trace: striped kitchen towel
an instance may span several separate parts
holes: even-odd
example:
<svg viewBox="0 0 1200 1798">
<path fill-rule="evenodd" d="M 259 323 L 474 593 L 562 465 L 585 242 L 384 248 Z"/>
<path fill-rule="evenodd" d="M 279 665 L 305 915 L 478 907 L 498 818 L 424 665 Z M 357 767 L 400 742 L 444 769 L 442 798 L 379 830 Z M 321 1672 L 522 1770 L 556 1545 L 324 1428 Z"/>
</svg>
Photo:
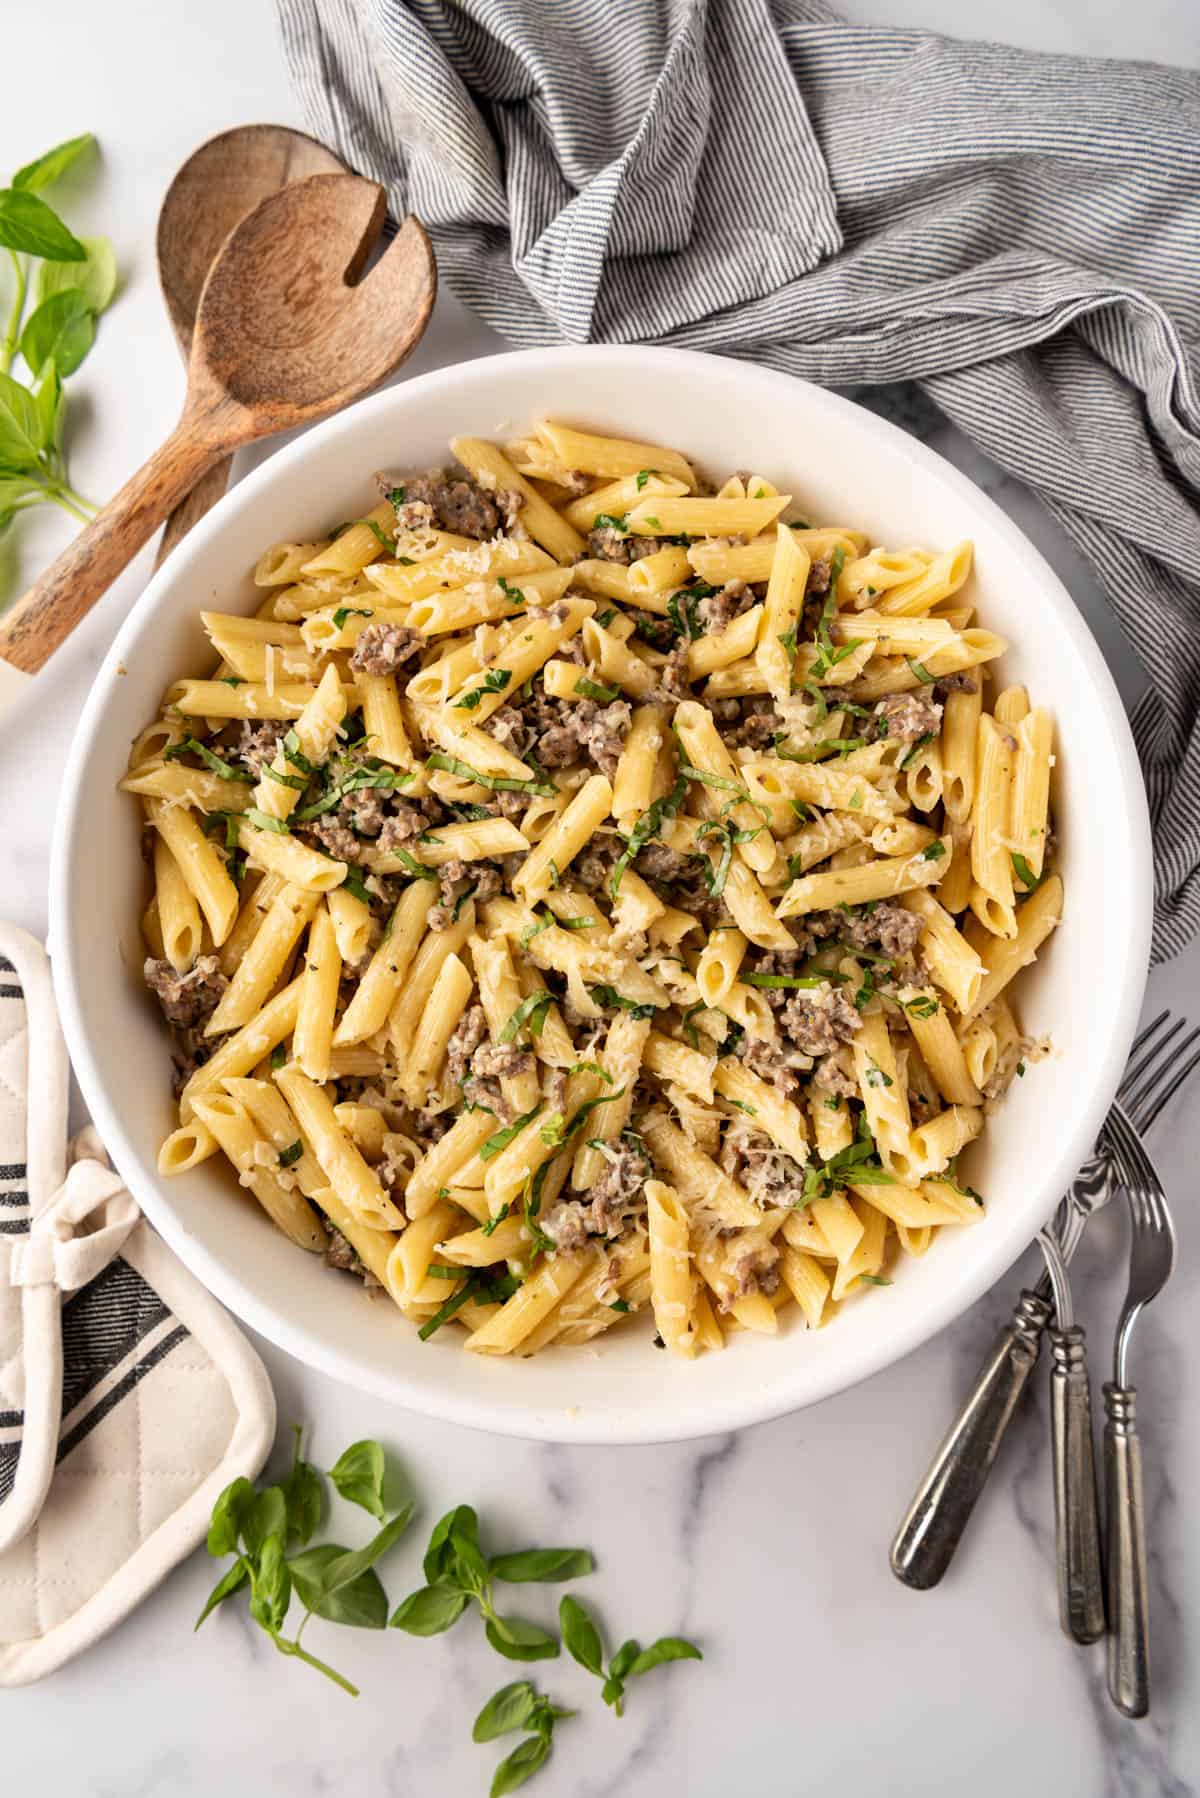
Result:
<svg viewBox="0 0 1200 1798">
<path fill-rule="evenodd" d="M 0 922 L 0 1687 L 24 1684 L 51 1672 L 111 1628 L 204 1537 L 214 1499 L 231 1478 L 258 1473 L 274 1437 L 275 1403 L 260 1360 L 229 1318 L 150 1229 L 90 1130 L 67 1147 L 68 1068 L 44 951 L 26 934 Z"/>
<path fill-rule="evenodd" d="M 1090 560 L 1150 683 L 1132 718 L 1149 789 L 1156 844 L 1155 958 L 1175 953 L 1200 930 L 1200 400 L 1200 76 L 1179 69 L 1034 54 L 907 30 L 846 24 L 815 0 L 278 0 L 286 56 L 314 129 L 349 163 L 386 184 L 394 212 L 415 211 L 430 229 L 444 280 L 497 331 L 518 345 L 655 340 L 758 360 L 828 386 L 859 387 L 913 380 L 990 457 L 1033 489 Z"/>
</svg>

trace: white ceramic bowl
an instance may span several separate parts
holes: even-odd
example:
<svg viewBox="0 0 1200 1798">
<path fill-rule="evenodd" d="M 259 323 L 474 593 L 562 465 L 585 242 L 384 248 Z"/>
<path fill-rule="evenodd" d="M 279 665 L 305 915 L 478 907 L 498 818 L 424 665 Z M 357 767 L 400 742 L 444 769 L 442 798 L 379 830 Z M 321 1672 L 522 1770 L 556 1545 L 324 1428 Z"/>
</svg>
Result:
<svg viewBox="0 0 1200 1798">
<path fill-rule="evenodd" d="M 1118 1081 L 1140 1001 L 1148 955 L 1151 863 L 1146 806 L 1130 734 L 1112 680 L 1074 604 L 1043 559 L 999 509 L 943 460 L 869 412 L 814 386 L 730 360 L 650 348 L 596 347 L 505 355 L 429 374 L 365 401 L 275 454 L 197 527 L 147 587 L 100 670 L 68 758 L 53 867 L 51 948 L 63 1022 L 82 1091 L 108 1148 L 152 1222 L 202 1281 L 248 1323 L 304 1361 L 404 1406 L 481 1428 L 545 1440 L 638 1443 L 682 1438 L 745 1425 L 809 1404 L 872 1374 L 932 1336 L 991 1286 L 1029 1242 L 1088 1150 Z M 250 609 L 257 599 L 247 575 L 263 548 L 363 510 L 375 468 L 423 468 L 446 458 L 448 438 L 463 432 L 505 439 L 544 415 L 682 448 L 712 471 L 758 470 L 798 497 L 806 517 L 865 529 L 873 543 L 946 546 L 971 537 L 977 552 L 969 596 L 984 622 L 1012 641 L 1002 671 L 1055 711 L 1058 741 L 1056 816 L 1067 899 L 1064 923 L 1020 992 L 1025 1029 L 1053 1037 L 1054 1053 L 1017 1082 L 969 1168 L 989 1207 L 977 1227 L 942 1232 L 925 1259 L 904 1262 L 892 1286 L 863 1296 L 815 1335 L 792 1326 L 773 1342 L 745 1335 L 690 1365 L 652 1349 L 649 1327 L 614 1330 L 589 1351 L 552 1351 L 524 1361 L 466 1355 L 452 1329 L 423 1344 L 394 1308 L 286 1244 L 251 1203 L 242 1203 L 213 1162 L 169 1183 L 155 1173 L 156 1145 L 172 1123 L 166 1045 L 154 1005 L 140 985 L 143 880 L 135 806 L 116 790 L 132 737 L 154 714 L 167 681 L 206 663 L 200 608 Z"/>
</svg>

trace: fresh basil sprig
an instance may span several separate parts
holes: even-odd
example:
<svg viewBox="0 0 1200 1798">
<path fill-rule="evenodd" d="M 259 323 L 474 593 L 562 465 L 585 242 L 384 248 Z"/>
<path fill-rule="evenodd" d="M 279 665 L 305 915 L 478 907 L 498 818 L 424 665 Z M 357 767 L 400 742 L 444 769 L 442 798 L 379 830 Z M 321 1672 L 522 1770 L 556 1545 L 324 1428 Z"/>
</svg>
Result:
<svg viewBox="0 0 1200 1798">
<path fill-rule="evenodd" d="M 473 1600 L 478 1605 L 489 1644 L 506 1658 L 525 1662 L 558 1657 L 559 1645 L 553 1634 L 525 1620 L 499 1617 L 493 1602 L 493 1579 L 509 1582 L 555 1581 L 577 1577 L 593 1570 L 591 1553 L 581 1549 L 533 1550 L 487 1558 L 480 1548 L 477 1515 L 472 1507 L 463 1505 L 447 1513 L 434 1527 L 423 1562 L 426 1585 L 410 1594 L 391 1617 L 390 1625 L 417 1636 L 437 1635 L 452 1627 Z"/>
<path fill-rule="evenodd" d="M 301 1645 L 301 1636 L 311 1615 L 355 1627 L 383 1629 L 387 1622 L 388 1600 L 374 1567 L 407 1527 L 414 1506 L 405 1504 L 362 1549 L 352 1550 L 334 1542 L 305 1547 L 319 1524 L 323 1505 L 322 1475 L 301 1456 L 301 1436 L 297 1429 L 293 1465 L 284 1482 L 259 1491 L 244 1477 L 231 1482 L 216 1500 L 207 1539 L 208 1553 L 216 1558 L 231 1554 L 237 1557 L 208 1598 L 195 1627 L 199 1627 L 217 1606 L 248 1585 L 251 1615 L 283 1655 L 300 1659 L 355 1697 L 356 1686 Z M 343 1497 L 383 1519 L 384 1454 L 380 1444 L 367 1441 L 351 1445 L 328 1475 Z M 293 1638 L 282 1634 L 294 1596 L 298 1598 L 305 1614 Z M 286 1550 L 295 1543 L 303 1550 L 289 1557 Z"/>
<path fill-rule="evenodd" d="M 69 484 L 63 449 L 63 381 L 77 369 L 92 347 L 97 317 L 111 301 L 116 285 L 115 261 L 107 239 L 78 239 L 41 195 L 95 145 L 94 136 L 85 134 L 61 143 L 16 172 L 9 187 L 0 188 L 0 248 L 13 270 L 12 301 L 0 333 L 0 534 L 21 512 L 52 502 L 81 523 L 87 523 L 96 509 Z M 10 371 L 18 353 L 28 373 L 22 381 Z"/>
<path fill-rule="evenodd" d="M 503 1687 L 487 1701 L 475 1721 L 471 1739 L 482 1745 L 521 1728 L 532 1732 L 497 1766 L 489 1791 L 489 1798 L 501 1798 L 525 1783 L 541 1766 L 549 1754 L 554 1727 L 557 1721 L 576 1714 L 556 1706 L 525 1679 Z"/>
<path fill-rule="evenodd" d="M 568 1594 L 560 1602 L 559 1619 L 563 1642 L 568 1651 L 579 1664 L 603 1681 L 602 1698 L 619 1716 L 623 1715 L 626 1679 L 641 1675 L 666 1662 L 685 1659 L 703 1660 L 702 1652 L 684 1637 L 662 1636 L 644 1650 L 634 1638 L 624 1642 L 604 1668 L 604 1646 L 598 1627 L 584 1606 Z"/>
</svg>

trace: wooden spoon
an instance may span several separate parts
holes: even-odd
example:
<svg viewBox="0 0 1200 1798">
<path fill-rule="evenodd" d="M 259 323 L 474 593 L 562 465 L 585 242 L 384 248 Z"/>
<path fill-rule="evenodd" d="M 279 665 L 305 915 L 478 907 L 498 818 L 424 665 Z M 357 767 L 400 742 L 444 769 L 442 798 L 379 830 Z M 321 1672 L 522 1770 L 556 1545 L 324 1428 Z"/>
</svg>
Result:
<svg viewBox="0 0 1200 1798">
<path fill-rule="evenodd" d="M 159 215 L 157 233 L 158 272 L 164 300 L 185 364 L 190 356 L 193 331 L 203 286 L 216 256 L 231 232 L 262 200 L 290 184 L 315 174 L 344 172 L 344 166 L 330 150 L 304 133 L 282 126 L 265 124 L 233 128 L 201 145 L 180 168 L 165 195 Z M 203 477 L 169 517 L 156 552 L 155 567 L 225 493 L 233 461 L 225 456 Z"/>
<path fill-rule="evenodd" d="M 232 232 L 205 282 L 196 321 L 183 414 L 169 438 L 0 622 L 0 659 L 31 674 L 38 671 L 186 493 L 222 458 L 251 441 L 328 416 L 368 392 L 398 366 L 421 339 L 435 299 L 437 266 L 421 223 L 410 216 L 370 274 L 357 281 L 383 226 L 387 199 L 381 186 L 350 174 L 323 174 L 298 182 L 265 200 Z"/>
</svg>

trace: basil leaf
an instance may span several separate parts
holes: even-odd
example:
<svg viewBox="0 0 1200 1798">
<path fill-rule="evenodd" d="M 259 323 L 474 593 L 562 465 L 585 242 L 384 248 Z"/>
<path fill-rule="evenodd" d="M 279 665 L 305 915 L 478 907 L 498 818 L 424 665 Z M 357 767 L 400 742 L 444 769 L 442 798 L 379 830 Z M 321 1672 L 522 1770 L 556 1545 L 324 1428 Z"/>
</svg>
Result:
<svg viewBox="0 0 1200 1798">
<path fill-rule="evenodd" d="M 436 751 L 427 758 L 426 768 L 452 773 L 462 779 L 496 791 L 519 791 L 541 796 L 557 796 L 558 789 L 550 782 L 544 781 L 515 779 L 482 773 L 455 757 Z"/>
<path fill-rule="evenodd" d="M 170 746 L 164 752 L 163 760 L 170 761 L 181 759 L 185 754 L 192 754 L 198 757 L 209 770 L 225 781 L 245 783 L 244 775 L 219 756 L 205 744 L 190 736 L 178 743 Z"/>
<path fill-rule="evenodd" d="M 6 373 L 0 372 L 0 465 L 7 473 L 36 472 L 39 453 L 44 444 L 43 428 L 34 396 L 23 386 Z"/>
<path fill-rule="evenodd" d="M 252 1483 L 244 1477 L 239 1477 L 230 1483 L 220 1494 L 214 1504 L 207 1537 L 207 1552 L 215 1558 L 236 1552 L 241 1534 L 243 1522 L 256 1496 Z"/>
<path fill-rule="evenodd" d="M 858 1280 L 875 1286 L 887 1287 L 894 1283 L 888 1278 L 868 1273 L 863 1273 L 858 1276 Z"/>
<path fill-rule="evenodd" d="M 84 262 L 43 262 L 39 264 L 36 287 L 39 304 L 58 292 L 71 288 L 79 289 L 95 314 L 103 312 L 111 302 L 116 288 L 117 276 L 115 257 L 110 241 L 105 237 L 83 237 L 78 240 L 85 251 Z"/>
<path fill-rule="evenodd" d="M 321 1544 L 301 1556 L 294 1557 L 288 1564 L 295 1590 L 307 1610 L 329 1621 L 360 1628 L 382 1629 L 387 1626 L 387 1594 L 373 1569 L 365 1569 L 350 1581 L 337 1582 L 336 1567 L 351 1552 L 338 1544 Z"/>
<path fill-rule="evenodd" d="M 363 1548 L 356 1550 L 339 1549 L 336 1558 L 323 1556 L 320 1550 L 310 1550 L 295 1560 L 310 1577 L 319 1577 L 324 1591 L 332 1593 L 352 1584 L 389 1550 L 406 1528 L 411 1519 L 413 1508 L 411 1503 L 405 1505 Z M 306 1555 L 319 1557 L 315 1562 L 306 1561 Z M 331 1545 L 320 1545 L 323 1550 Z"/>
<path fill-rule="evenodd" d="M 215 1609 L 229 1597 L 244 1586 L 250 1577 L 246 1560 L 240 1558 L 227 1571 L 211 1592 L 194 1626 L 197 1630 L 211 1613 Z"/>
<path fill-rule="evenodd" d="M 1027 860 L 1023 855 L 1013 852 L 1010 857 L 1015 875 L 1027 892 L 1032 893 L 1042 884 L 1045 878 L 1045 873 L 1035 876 Z"/>
<path fill-rule="evenodd" d="M 253 826 L 273 834 L 290 834 L 290 828 L 287 819 L 275 817 L 254 807 L 249 807 L 241 816 Z"/>
<path fill-rule="evenodd" d="M 528 1025 L 530 1035 L 535 1037 L 541 1034 L 549 1008 L 554 1002 L 554 995 L 545 989 L 539 989 L 529 994 L 512 1013 L 500 1032 L 499 1044 L 512 1043 L 522 1028 Z"/>
<path fill-rule="evenodd" d="M 535 923 L 525 928 L 521 934 L 519 941 L 522 948 L 526 947 L 536 936 L 556 923 L 556 918 L 548 913 L 539 917 Z"/>
<path fill-rule="evenodd" d="M 86 251 L 53 209 L 26 188 L 0 189 L 0 244 L 20 253 L 31 254 L 51 261 L 80 262 L 86 260 Z"/>
<path fill-rule="evenodd" d="M 633 1638 L 623 1643 L 612 1657 L 609 1664 L 608 1673 L 611 1680 L 621 1681 L 626 1677 L 641 1651 L 639 1643 Z"/>
<path fill-rule="evenodd" d="M 323 1493 L 321 1479 L 317 1469 L 300 1457 L 300 1434 L 297 1430 L 296 1454 L 293 1466 L 283 1485 L 288 1538 L 303 1545 L 309 1541 L 320 1522 L 323 1505 Z"/>
<path fill-rule="evenodd" d="M 40 375 L 46 363 L 53 360 L 61 377 L 66 378 L 76 370 L 91 348 L 95 334 L 95 315 L 79 288 L 68 288 L 50 297 L 33 312 L 25 324 L 20 339 L 20 351 L 35 376 Z"/>
<path fill-rule="evenodd" d="M 465 1542 L 478 1548 L 478 1517 L 472 1506 L 460 1505 L 444 1515 L 433 1528 L 424 1557 L 423 1568 L 426 1581 L 432 1585 L 446 1582 L 452 1575 L 456 1564 L 458 1547 Z"/>
<path fill-rule="evenodd" d="M 907 1014 L 923 1019 L 928 1019 L 937 1014 L 939 1010 L 939 1001 L 932 994 L 924 994 L 910 1000 L 900 1000 L 902 1007 Z"/>
<path fill-rule="evenodd" d="M 575 1660 L 587 1670 L 598 1677 L 602 1677 L 603 1645 L 598 1629 L 585 1607 L 571 1595 L 562 1597 L 559 1609 L 559 1621 L 564 1645 Z"/>
<path fill-rule="evenodd" d="M 290 1570 L 284 1559 L 282 1534 L 271 1533 L 262 1544 L 256 1566 L 251 1575 L 250 1616 L 272 1635 L 281 1629 L 290 1604 L 292 1585 Z"/>
<path fill-rule="evenodd" d="M 329 1476 L 338 1492 L 344 1499 L 365 1509 L 381 1521 L 385 1518 L 383 1491 L 385 1460 L 383 1450 L 379 1442 L 367 1439 L 354 1444 L 345 1451 L 329 1471 Z"/>
<path fill-rule="evenodd" d="M 628 1670 L 631 1676 L 641 1675 L 659 1665 L 672 1661 L 686 1659 L 703 1660 L 702 1652 L 687 1639 L 669 1636 L 660 1638 L 647 1648 L 641 1651 L 631 1663 Z"/>
<path fill-rule="evenodd" d="M 923 861 L 937 861 L 946 855 L 946 848 L 943 842 L 939 839 L 928 844 L 917 858 Z"/>
<path fill-rule="evenodd" d="M 537 1705 L 537 1696 L 533 1687 L 526 1679 L 507 1685 L 494 1694 L 482 1708 L 475 1721 L 472 1732 L 473 1741 L 482 1744 L 529 1724 Z"/>
<path fill-rule="evenodd" d="M 633 1001 L 608 984 L 599 984 L 588 989 L 597 1003 L 604 1007 L 626 1010 L 635 1020 L 654 1016 L 658 1008 L 652 1004 Z"/>
<path fill-rule="evenodd" d="M 557 1639 L 539 1626 L 521 1620 L 492 1617 L 485 1622 L 485 1635 L 491 1646 L 505 1658 L 525 1662 L 556 1658 L 560 1652 Z"/>
<path fill-rule="evenodd" d="M 611 702 L 618 697 L 620 689 L 615 685 L 597 683 L 586 677 L 577 677 L 575 689 L 577 693 L 590 700 L 605 703 Z"/>
<path fill-rule="evenodd" d="M 287 1510 L 284 1492 L 281 1486 L 271 1486 L 256 1494 L 252 1502 L 246 1508 L 241 1517 L 241 1535 L 247 1551 L 252 1558 L 259 1554 L 268 1538 L 276 1536 L 282 1540 L 287 1534 Z"/>
<path fill-rule="evenodd" d="M 485 1140 L 478 1152 L 482 1160 L 487 1161 L 499 1153 L 538 1115 L 542 1108 L 540 1101 L 536 1106 Z"/>
<path fill-rule="evenodd" d="M 909 656 L 905 656 L 905 661 L 910 671 L 920 684 L 934 684 L 938 677 L 929 671 L 925 664 Z"/>
<path fill-rule="evenodd" d="M 341 606 L 332 614 L 332 622 L 335 629 L 341 631 L 344 627 L 347 619 L 352 616 L 358 616 L 371 619 L 374 615 L 373 609 L 358 608 Z"/>
<path fill-rule="evenodd" d="M 93 134 L 86 133 L 71 139 L 66 140 L 24 166 L 13 176 L 12 187 L 34 193 L 54 183 L 89 149 L 95 145 L 96 140 Z"/>
<path fill-rule="evenodd" d="M 456 702 L 454 709 L 476 710 L 485 694 L 503 692 L 511 680 L 511 669 L 494 669 L 486 672 L 481 682 L 466 692 L 462 698 Z"/>
<path fill-rule="evenodd" d="M 538 1771 L 550 1753 L 551 1737 L 547 1734 L 537 1734 L 526 1738 L 496 1769 L 489 1791 L 489 1798 L 502 1798 L 516 1790 Z"/>
<path fill-rule="evenodd" d="M 682 773 L 670 792 L 652 803 L 643 814 L 626 841 L 626 847 L 615 863 L 609 879 L 609 894 L 615 901 L 623 872 L 647 843 L 660 833 L 664 823 L 671 821 L 676 817 L 687 795 L 688 781 Z"/>
<path fill-rule="evenodd" d="M 400 1605 L 390 1619 L 389 1627 L 398 1628 L 412 1635 L 428 1637 L 447 1631 L 461 1616 L 469 1601 L 469 1594 L 442 1586 L 426 1586 L 409 1595 Z"/>
<path fill-rule="evenodd" d="M 605 513 L 595 514 L 592 527 L 593 530 L 611 529 L 621 534 L 628 534 L 627 515 L 616 515 Z"/>
<path fill-rule="evenodd" d="M 822 987 L 828 983 L 830 976 L 806 977 L 756 973 L 751 972 L 740 976 L 742 983 L 764 989 L 810 989 Z"/>
<path fill-rule="evenodd" d="M 593 1571 L 594 1563 L 590 1552 L 580 1549 L 551 1548 L 547 1549 L 533 1549 L 492 1557 L 488 1563 L 489 1574 L 510 1583 L 552 1582 L 581 1577 Z"/>
<path fill-rule="evenodd" d="M 464 1282 L 443 1304 L 440 1308 L 418 1328 L 418 1339 L 423 1342 L 429 1340 L 436 1331 L 456 1313 L 478 1290 L 475 1274 L 471 1274 Z"/>
</svg>

